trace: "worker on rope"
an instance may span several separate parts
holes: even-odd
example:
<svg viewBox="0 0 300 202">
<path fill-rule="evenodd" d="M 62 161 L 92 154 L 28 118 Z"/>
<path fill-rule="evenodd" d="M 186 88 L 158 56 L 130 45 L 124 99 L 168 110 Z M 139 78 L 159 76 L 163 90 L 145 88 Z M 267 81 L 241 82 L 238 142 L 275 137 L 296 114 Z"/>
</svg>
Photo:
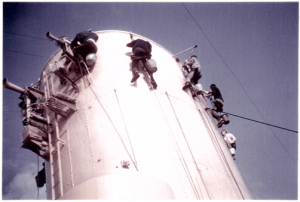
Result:
<svg viewBox="0 0 300 202">
<path fill-rule="evenodd" d="M 227 146 L 228 147 L 233 158 L 235 160 L 236 147 L 236 138 L 232 135 L 234 134 L 228 133 L 226 129 L 222 129 L 221 131 L 221 135 L 224 136 L 224 141 L 226 142 Z"/>
<path fill-rule="evenodd" d="M 228 118 L 226 114 L 221 115 L 220 116 L 218 112 L 223 112 L 223 107 L 224 101 L 223 99 L 220 91 L 215 84 L 211 84 L 210 87 L 210 88 L 212 91 L 207 94 L 204 95 L 205 97 L 209 97 L 214 96 L 214 100 L 210 99 L 212 100 L 212 106 L 211 113 L 214 118 L 217 119 L 218 123 L 217 126 L 220 128 L 224 123 L 226 124 L 230 123 L 229 122 Z M 207 106 L 205 109 L 209 109 Z"/>
<path fill-rule="evenodd" d="M 132 77 L 131 83 L 133 83 L 139 78 L 138 69 L 138 64 L 140 60 L 142 61 L 143 65 L 143 66 L 149 75 L 151 79 L 151 83 L 154 89 L 156 89 L 157 85 L 153 77 L 153 72 L 154 74 L 157 70 L 156 64 L 152 65 L 149 61 L 150 60 L 152 56 L 151 54 L 152 48 L 151 44 L 147 41 L 140 39 L 133 40 L 133 36 L 130 33 L 130 37 L 132 41 L 125 46 L 129 47 L 133 47 L 132 48 L 133 55 L 131 55 L 132 65 L 133 79 Z"/>
<path fill-rule="evenodd" d="M 96 54 L 98 49 L 96 43 L 98 39 L 98 35 L 90 29 L 91 30 L 85 31 L 83 31 L 77 34 L 71 43 L 71 48 L 74 54 L 79 60 L 79 64 L 83 64 L 85 62 L 88 67 L 90 68 L 94 66 L 96 61 Z"/>
<path fill-rule="evenodd" d="M 184 90 L 192 86 L 191 84 L 197 85 L 199 79 L 202 77 L 201 68 L 199 61 L 198 62 L 197 57 L 196 55 L 192 55 L 190 59 L 188 59 L 184 62 L 183 67 L 188 73 L 186 77 L 185 85 L 183 86 L 182 90 Z"/>
</svg>

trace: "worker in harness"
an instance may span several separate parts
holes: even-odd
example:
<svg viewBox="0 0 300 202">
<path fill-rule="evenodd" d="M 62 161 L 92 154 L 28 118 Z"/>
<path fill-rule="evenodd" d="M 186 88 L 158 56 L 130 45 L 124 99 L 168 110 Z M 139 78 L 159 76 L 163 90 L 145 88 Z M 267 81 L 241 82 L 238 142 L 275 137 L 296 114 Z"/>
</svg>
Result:
<svg viewBox="0 0 300 202">
<path fill-rule="evenodd" d="M 182 90 L 186 90 L 188 88 L 192 86 L 191 84 L 197 85 L 199 79 L 202 77 L 201 68 L 199 61 L 198 62 L 197 57 L 196 55 L 192 55 L 190 59 L 188 59 L 184 62 L 183 67 L 188 73 L 186 77 L 185 85 L 183 86 Z"/>
<path fill-rule="evenodd" d="M 221 132 L 221 133 L 224 138 L 225 143 L 226 141 L 227 146 L 229 149 L 231 154 L 235 161 L 234 155 L 235 157 L 236 151 L 236 138 L 232 135 L 234 134 L 228 133 L 226 129 L 222 129 Z"/>
<path fill-rule="evenodd" d="M 156 89 L 157 85 L 153 77 L 153 73 L 157 72 L 157 67 L 155 66 L 152 67 L 149 61 L 150 60 L 152 56 L 151 54 L 152 48 L 151 44 L 147 41 L 140 39 L 133 40 L 133 37 L 131 33 L 130 36 L 132 41 L 125 46 L 129 47 L 133 47 L 132 48 L 133 55 L 131 55 L 132 65 L 133 79 L 132 77 L 131 83 L 133 83 L 139 78 L 138 69 L 138 62 L 141 60 L 145 69 L 149 75 L 151 79 L 151 83 L 154 89 Z"/>
<path fill-rule="evenodd" d="M 76 58 L 77 57 L 79 59 L 79 63 L 84 63 L 84 61 L 89 68 L 93 67 L 96 61 L 96 54 L 98 49 L 97 48 L 96 42 L 98 39 L 98 35 L 90 29 L 91 30 L 85 31 L 83 31 L 77 34 L 71 43 L 71 48 Z"/>
<path fill-rule="evenodd" d="M 221 115 L 220 116 L 218 112 L 223 112 L 223 107 L 224 101 L 223 99 L 220 91 L 215 84 L 211 84 L 210 87 L 212 91 L 205 95 L 203 96 L 208 97 L 214 96 L 214 100 L 212 100 L 212 106 L 211 113 L 214 118 L 218 120 L 218 122 L 217 126 L 220 128 L 224 123 L 226 124 L 230 123 L 229 122 L 228 118 L 226 114 Z M 209 109 L 208 107 L 205 109 Z"/>
</svg>

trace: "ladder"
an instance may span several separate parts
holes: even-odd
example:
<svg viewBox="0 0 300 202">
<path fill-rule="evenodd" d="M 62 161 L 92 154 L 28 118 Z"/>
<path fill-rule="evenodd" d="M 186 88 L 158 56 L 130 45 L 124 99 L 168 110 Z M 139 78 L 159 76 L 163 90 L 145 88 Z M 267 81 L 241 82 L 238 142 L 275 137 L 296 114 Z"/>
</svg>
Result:
<svg viewBox="0 0 300 202">
<path fill-rule="evenodd" d="M 52 134 L 48 131 L 49 148 L 50 152 L 49 158 L 50 168 L 50 172 L 51 178 L 50 176 L 51 194 L 51 199 L 55 200 L 62 196 L 63 196 L 63 183 L 62 179 L 61 160 L 61 156 L 60 151 L 63 146 L 65 142 L 59 138 L 59 131 L 57 119 L 57 114 L 55 114 L 55 118 L 53 119 L 51 124 L 56 127 Z M 50 91 L 52 92 L 53 90 L 52 85 L 49 86 L 49 80 L 53 82 L 53 79 L 47 75 L 46 81 L 46 85 L 44 85 L 45 98 L 49 100 L 51 96 Z M 46 115 L 48 123 L 50 123 L 50 114 L 49 116 L 50 111 L 51 110 L 47 109 Z"/>
</svg>

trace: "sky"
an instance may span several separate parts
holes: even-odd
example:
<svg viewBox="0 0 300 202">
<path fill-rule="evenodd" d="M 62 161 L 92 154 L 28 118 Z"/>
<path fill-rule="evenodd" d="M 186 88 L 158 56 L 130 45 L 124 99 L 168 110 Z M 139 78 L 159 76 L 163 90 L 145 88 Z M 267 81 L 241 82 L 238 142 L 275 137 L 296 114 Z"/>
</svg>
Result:
<svg viewBox="0 0 300 202">
<path fill-rule="evenodd" d="M 191 47 L 197 45 L 193 53 L 197 56 L 202 68 L 202 77 L 199 81 L 205 90 L 210 91 L 209 86 L 213 83 L 218 86 L 224 99 L 223 111 L 239 116 L 292 130 L 298 132 L 298 22 L 299 10 L 298 2 L 232 3 L 213 2 L 169 3 L 113 3 L 109 2 L 85 3 L 39 3 L 7 2 L 2 4 L 3 40 L 2 58 L 3 77 L 13 84 L 24 87 L 36 82 L 48 60 L 58 49 L 54 42 L 45 39 L 45 34 L 49 31 L 56 37 L 65 36 L 72 40 L 78 32 L 90 29 L 95 31 L 110 30 L 130 31 L 156 42 L 174 54 L 178 53 Z M 237 138 L 236 163 L 253 199 L 298 199 L 298 133 L 269 126 L 230 115 L 230 123 L 225 128 Z M 21 135 L 23 128 L 19 106 L 19 93 L 6 89 L 1 89 L 3 94 L 2 141 L 2 199 L 46 199 L 45 188 L 37 189 L 34 177 L 41 168 L 43 160 L 29 150 L 21 148 Z M 189 51 L 178 56 L 181 62 L 188 58 Z M 211 106 L 207 100 L 207 106 Z"/>
</svg>

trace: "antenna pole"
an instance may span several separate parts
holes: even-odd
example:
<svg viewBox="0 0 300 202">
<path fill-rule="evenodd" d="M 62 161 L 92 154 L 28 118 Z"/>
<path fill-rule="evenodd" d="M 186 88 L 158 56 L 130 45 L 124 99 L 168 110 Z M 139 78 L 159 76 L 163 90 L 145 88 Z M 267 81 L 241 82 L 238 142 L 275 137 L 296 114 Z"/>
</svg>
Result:
<svg viewBox="0 0 300 202">
<path fill-rule="evenodd" d="M 194 46 L 183 51 L 172 56 L 173 57 L 174 57 L 182 53 L 194 48 L 197 48 L 197 45 Z"/>
</svg>

